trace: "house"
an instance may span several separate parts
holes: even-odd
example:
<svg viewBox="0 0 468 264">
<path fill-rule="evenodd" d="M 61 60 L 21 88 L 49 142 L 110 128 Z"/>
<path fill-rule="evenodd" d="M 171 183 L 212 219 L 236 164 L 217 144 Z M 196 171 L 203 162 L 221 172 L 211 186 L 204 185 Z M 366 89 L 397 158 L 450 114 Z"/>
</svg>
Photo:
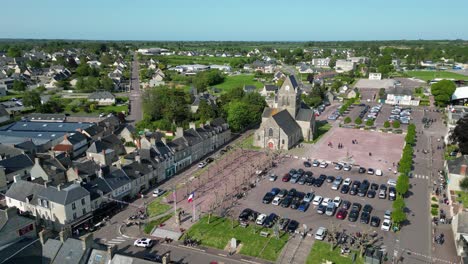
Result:
<svg viewBox="0 0 468 264">
<path fill-rule="evenodd" d="M 70 264 L 86 264 L 93 248 L 94 241 L 93 240 L 93 234 L 91 233 L 83 236 L 78 239 L 73 238 L 69 237 L 69 234 L 63 234 L 68 231 L 61 231 L 59 234 L 59 239 L 47 238 L 49 239 L 41 239 L 42 249 L 42 264 L 61 264 L 65 263 Z M 104 264 L 104 262 L 91 262 L 94 264 Z"/>
<path fill-rule="evenodd" d="M 341 73 L 345 72 L 354 71 L 356 68 L 356 62 L 351 61 L 347 60 L 338 60 L 336 61 L 335 70 L 336 72 Z"/>
<path fill-rule="evenodd" d="M 125 173 L 131 180 L 131 196 L 134 197 L 138 194 L 144 192 L 148 190 L 150 186 L 150 181 L 156 177 L 154 168 L 150 162 L 141 159 L 141 157 L 137 156 L 136 161 L 122 167 L 122 169 Z"/>
<path fill-rule="evenodd" d="M 26 117 L 26 120 L 30 122 L 65 122 L 66 118 L 66 115 L 64 114 L 46 114 L 36 113 L 32 113 Z"/>
<path fill-rule="evenodd" d="M 273 77 L 273 81 L 276 83 L 280 80 L 282 80 L 286 78 L 286 75 L 280 71 L 278 71 L 274 73 Z"/>
<path fill-rule="evenodd" d="M 354 63 L 359 64 L 366 64 L 370 61 L 368 57 L 348 57 L 348 59 L 347 60 Z"/>
<path fill-rule="evenodd" d="M 111 134 L 111 135 L 95 141 L 90 146 L 86 151 L 86 155 L 88 159 L 96 161 L 99 165 L 110 165 L 118 160 L 119 156 L 126 154 L 125 148 L 121 140 L 115 135 Z"/>
<path fill-rule="evenodd" d="M 79 184 L 75 183 L 69 183 L 65 185 L 60 184 L 56 186 L 52 186 L 47 183 L 39 184 L 27 181 L 21 180 L 20 177 L 16 176 L 13 183 L 5 194 L 7 207 L 16 207 L 22 212 L 27 212 L 36 217 L 38 222 L 53 230 L 60 230 L 64 227 L 68 227 L 72 228 L 84 221 L 92 217 L 90 198 L 89 192 Z"/>
<path fill-rule="evenodd" d="M 447 160 L 446 163 L 446 169 L 448 177 L 448 189 L 451 191 L 461 191 L 459 184 L 462 179 L 467 176 L 468 156 L 468 155 L 463 155 L 461 156 L 456 158 L 452 160 Z"/>
<path fill-rule="evenodd" d="M 29 155 L 24 154 L 20 154 L 6 159 L 0 160 L 0 189 L 5 189 L 7 185 L 11 184 L 14 180 L 14 176 L 19 176 L 22 178 L 29 178 L 31 170 L 34 165 L 34 163 L 31 159 Z"/>
<path fill-rule="evenodd" d="M 13 207 L 9 208 L 0 208 L 0 248 L 26 238 L 36 238 L 37 234 L 35 224 L 35 220 L 28 217 L 23 216 L 19 215 L 16 208 Z"/>
<path fill-rule="evenodd" d="M 199 106 L 202 101 L 204 101 L 210 106 L 215 109 L 217 108 L 217 102 L 216 104 L 217 98 L 218 97 L 207 92 L 196 94 L 194 100 L 190 107 L 190 109 L 192 113 L 196 113 L 198 110 Z"/>
<path fill-rule="evenodd" d="M 329 67 L 329 66 L 331 59 L 327 57 L 328 58 L 313 58 L 311 62 L 312 66 L 321 68 L 325 68 Z"/>
<path fill-rule="evenodd" d="M 273 149 L 289 149 L 303 140 L 309 141 L 313 139 L 315 128 L 315 118 L 313 110 L 305 106 L 301 101 L 301 92 L 295 77 L 291 75 L 287 77 L 278 92 L 276 106 L 275 108 L 267 107 L 264 110 L 262 116 L 262 122 L 259 129 L 255 132 L 254 139 L 254 145 L 259 147 Z"/>
<path fill-rule="evenodd" d="M 405 89 L 401 87 L 396 87 L 387 90 L 386 95 L 387 97 L 385 101 L 386 104 L 397 105 L 403 105 L 418 106 L 419 104 L 419 100 L 416 100 L 412 98 L 412 94 L 413 92 L 409 89 Z"/>
<path fill-rule="evenodd" d="M 467 258 L 468 254 L 468 212 L 464 211 L 461 211 L 454 215 L 451 223 L 452 227 L 453 235 L 455 242 L 456 251 L 458 256 L 459 256 L 463 259 L 463 263 L 466 263 Z"/>
<path fill-rule="evenodd" d="M 2 123 L 6 122 L 10 120 L 10 115 L 4 106 L 0 104 L 0 123 Z"/>
<path fill-rule="evenodd" d="M 85 152 L 87 148 L 87 138 L 81 133 L 77 132 L 75 133 L 65 134 L 62 141 L 58 144 L 53 147 L 52 149 L 56 154 L 65 153 L 73 157 L 77 157 Z"/>
<path fill-rule="evenodd" d="M 273 95 L 273 96 L 277 93 L 278 89 L 279 88 L 275 85 L 269 84 L 265 84 L 263 88 L 260 92 L 261 95 L 265 97 Z"/>
<path fill-rule="evenodd" d="M 0 160 L 6 159 L 12 157 L 19 155 L 24 154 L 24 151 L 16 147 L 3 144 L 0 143 Z"/>
<path fill-rule="evenodd" d="M 33 166 L 31 169 L 31 179 L 34 180 L 40 178 L 45 182 L 49 182 L 56 185 L 59 184 L 66 183 L 67 178 L 66 177 L 66 169 L 60 161 L 55 157 L 50 155 L 42 154 L 38 154 L 36 158 Z"/>
<path fill-rule="evenodd" d="M 4 84 L 0 84 L 0 96 L 5 96 L 7 95 L 7 91 L 8 91 L 7 85 Z"/>
<path fill-rule="evenodd" d="M 467 106 L 468 102 L 468 86 L 463 86 L 461 87 L 457 87 L 454 93 L 452 94 L 451 99 L 451 103 L 454 105 L 458 105 Z"/>
<path fill-rule="evenodd" d="M 95 102 L 97 102 L 98 105 L 112 105 L 116 103 L 116 99 L 114 95 L 111 93 L 107 91 L 100 91 L 92 93 L 88 97 L 88 101 Z"/>
</svg>

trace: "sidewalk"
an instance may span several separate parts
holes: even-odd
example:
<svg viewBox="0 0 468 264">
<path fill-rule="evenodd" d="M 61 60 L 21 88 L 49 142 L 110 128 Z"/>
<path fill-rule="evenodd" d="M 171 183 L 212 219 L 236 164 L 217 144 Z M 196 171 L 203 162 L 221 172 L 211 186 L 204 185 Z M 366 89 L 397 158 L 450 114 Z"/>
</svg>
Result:
<svg viewBox="0 0 468 264">
<path fill-rule="evenodd" d="M 311 236 L 307 236 L 303 239 L 299 234 L 295 234 L 295 236 L 290 238 L 288 242 L 283 249 L 279 257 L 278 258 L 277 263 L 283 264 L 296 263 L 306 263 L 307 258 L 313 245 L 315 240 Z"/>
</svg>

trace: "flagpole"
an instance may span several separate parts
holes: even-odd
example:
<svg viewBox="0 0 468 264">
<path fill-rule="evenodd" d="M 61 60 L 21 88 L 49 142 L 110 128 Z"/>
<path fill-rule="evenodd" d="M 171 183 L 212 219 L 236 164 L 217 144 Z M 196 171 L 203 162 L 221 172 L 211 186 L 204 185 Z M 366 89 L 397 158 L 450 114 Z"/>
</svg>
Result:
<svg viewBox="0 0 468 264">
<path fill-rule="evenodd" d="M 192 209 L 193 213 L 192 220 L 195 221 L 196 213 L 196 209 L 194 200 L 193 199 L 192 202 Z M 192 198 L 194 199 L 194 197 Z"/>
<path fill-rule="evenodd" d="M 177 201 L 176 188 L 174 184 L 173 191 L 174 207 L 174 215 L 176 219 L 176 223 L 178 226 L 179 228 L 179 221 L 177 213 Z"/>
</svg>

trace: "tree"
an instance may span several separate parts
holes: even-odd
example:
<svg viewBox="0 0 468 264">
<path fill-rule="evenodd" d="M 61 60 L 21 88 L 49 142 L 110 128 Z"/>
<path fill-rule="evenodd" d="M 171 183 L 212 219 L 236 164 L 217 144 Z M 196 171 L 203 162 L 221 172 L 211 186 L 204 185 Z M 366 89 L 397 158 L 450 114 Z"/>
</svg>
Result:
<svg viewBox="0 0 468 264">
<path fill-rule="evenodd" d="M 389 121 L 388 120 L 384 122 L 384 128 L 390 128 L 390 126 L 391 126 Z"/>
<path fill-rule="evenodd" d="M 228 117 L 227 120 L 232 130 L 237 132 L 242 131 L 250 125 L 252 121 L 252 113 L 249 109 L 249 105 L 247 103 L 240 101 L 234 101 L 229 104 L 227 114 Z"/>
<path fill-rule="evenodd" d="M 103 65 L 110 65 L 112 63 L 112 59 L 111 56 L 110 56 L 106 54 L 105 54 L 101 56 L 100 61 Z"/>
<path fill-rule="evenodd" d="M 392 124 L 392 127 L 396 129 L 400 128 L 400 121 L 396 120 L 394 120 Z"/>
<path fill-rule="evenodd" d="M 17 80 L 14 80 L 13 84 L 12 89 L 16 91 L 25 91 L 27 86 L 25 82 Z"/>
<path fill-rule="evenodd" d="M 351 122 L 352 121 L 350 117 L 348 116 L 344 119 L 344 123 L 347 124 Z"/>
<path fill-rule="evenodd" d="M 106 76 L 102 78 L 101 77 L 100 83 L 101 89 L 108 91 L 113 91 L 114 89 L 114 84 L 113 80 Z"/>
<path fill-rule="evenodd" d="M 374 120 L 372 119 L 368 119 L 366 122 L 366 126 L 373 126 L 374 124 Z"/>
<path fill-rule="evenodd" d="M 404 209 L 395 209 L 397 210 L 393 210 L 391 216 L 393 223 L 397 225 L 398 226 L 402 223 L 407 220 L 406 213 L 402 210 Z"/>
<path fill-rule="evenodd" d="M 361 125 L 362 123 L 362 119 L 359 117 L 357 117 L 354 122 L 356 123 L 354 124 Z"/>
<path fill-rule="evenodd" d="M 463 155 L 467 155 L 468 153 L 468 133 L 465 132 L 468 131 L 468 117 L 466 114 L 465 116 L 457 121 L 457 124 L 450 137 L 453 142 L 457 143 L 460 151 Z"/>
<path fill-rule="evenodd" d="M 431 92 L 438 106 L 443 106 L 447 105 L 450 101 L 452 95 L 455 91 L 456 90 L 456 86 L 454 82 L 449 80 L 442 80 L 438 82 L 431 85 Z"/>
<path fill-rule="evenodd" d="M 461 181 L 460 179 L 459 185 L 462 190 L 466 192 L 468 191 L 468 177 L 464 177 Z"/>
<path fill-rule="evenodd" d="M 410 184 L 408 175 L 403 174 L 398 177 L 397 182 L 395 188 L 397 192 L 398 193 L 403 196 L 406 194 L 409 189 Z"/>
<path fill-rule="evenodd" d="M 208 120 L 212 119 L 216 117 L 216 112 L 213 107 L 212 105 L 208 104 L 206 100 L 200 100 L 200 101 L 197 112 L 198 118 L 199 118 L 201 122 L 205 123 Z"/>
<path fill-rule="evenodd" d="M 13 58 L 21 57 L 21 52 L 20 48 L 16 47 L 10 47 L 7 51 L 7 56 Z"/>
<path fill-rule="evenodd" d="M 42 93 L 46 91 L 46 90 L 45 86 L 41 85 L 42 86 L 38 86 L 35 90 L 39 93 Z"/>
<path fill-rule="evenodd" d="M 23 99 L 23 104 L 26 106 L 37 108 L 41 106 L 41 100 L 40 95 L 38 92 L 34 91 L 27 91 L 29 92 L 25 92 Z"/>
<path fill-rule="evenodd" d="M 398 210 L 399 209 L 403 210 L 405 207 L 406 206 L 404 200 L 401 196 L 398 196 L 393 203 L 393 205 L 392 205 L 394 210 Z"/>
</svg>

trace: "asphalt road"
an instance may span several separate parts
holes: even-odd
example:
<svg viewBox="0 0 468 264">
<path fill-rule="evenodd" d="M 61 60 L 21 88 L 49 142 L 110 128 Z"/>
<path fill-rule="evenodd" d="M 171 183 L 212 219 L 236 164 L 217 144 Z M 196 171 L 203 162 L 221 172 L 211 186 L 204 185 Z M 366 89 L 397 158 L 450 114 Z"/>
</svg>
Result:
<svg viewBox="0 0 468 264">
<path fill-rule="evenodd" d="M 139 121 L 143 119 L 142 110 L 142 103 L 140 86 L 139 79 L 139 64 L 138 59 L 136 53 L 132 63 L 131 82 L 130 80 L 131 85 L 130 96 L 130 113 L 127 118 L 128 122 L 133 125 Z"/>
</svg>

